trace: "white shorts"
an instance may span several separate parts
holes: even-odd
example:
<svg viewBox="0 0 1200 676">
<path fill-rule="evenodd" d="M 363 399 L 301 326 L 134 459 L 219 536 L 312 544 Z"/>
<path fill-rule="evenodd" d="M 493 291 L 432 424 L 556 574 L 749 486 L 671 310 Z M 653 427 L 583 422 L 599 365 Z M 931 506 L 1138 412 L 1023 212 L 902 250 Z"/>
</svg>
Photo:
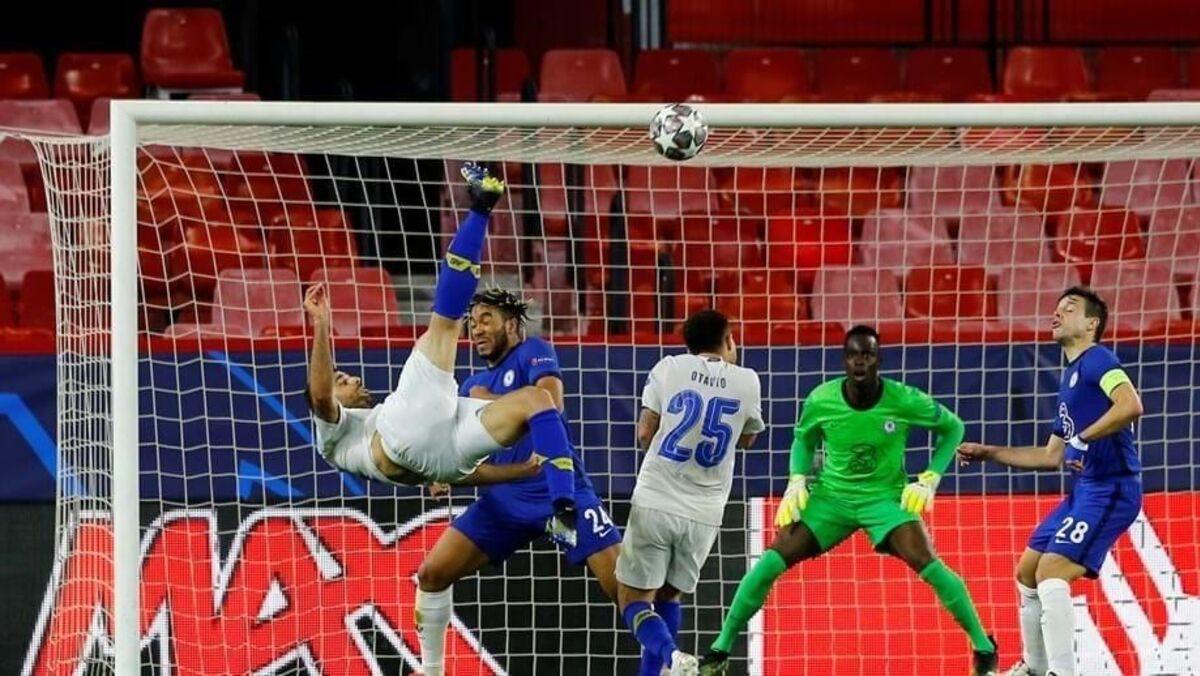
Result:
<svg viewBox="0 0 1200 676">
<path fill-rule="evenodd" d="M 501 448 L 486 431 L 479 417 L 480 410 L 488 405 L 489 401 L 458 396 L 458 386 L 452 374 L 439 368 L 423 353 L 414 348 L 404 366 L 395 390 L 383 402 L 377 422 L 377 428 L 385 450 L 393 461 L 432 480 L 453 481 L 470 474 L 487 455 Z"/>
<path fill-rule="evenodd" d="M 617 580 L 627 586 L 644 590 L 656 590 L 668 583 L 677 590 L 689 594 L 695 591 L 701 570 L 719 534 L 719 527 L 701 523 L 672 514 L 635 505 L 631 509 L 615 571 Z"/>
</svg>

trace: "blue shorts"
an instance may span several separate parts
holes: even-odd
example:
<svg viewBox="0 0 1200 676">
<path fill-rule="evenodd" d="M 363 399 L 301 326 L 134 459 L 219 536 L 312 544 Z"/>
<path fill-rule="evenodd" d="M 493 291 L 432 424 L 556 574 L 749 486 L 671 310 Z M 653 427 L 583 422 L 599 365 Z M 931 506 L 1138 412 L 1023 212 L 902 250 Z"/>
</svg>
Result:
<svg viewBox="0 0 1200 676">
<path fill-rule="evenodd" d="M 469 539 L 487 555 L 490 563 L 497 565 L 503 562 L 519 549 L 545 534 L 545 523 L 553 514 L 552 507 L 547 504 L 545 510 L 530 509 L 527 503 L 518 510 L 508 501 L 489 493 L 482 496 L 450 524 Z M 582 565 L 591 555 L 621 542 L 621 534 L 606 512 L 599 497 L 593 491 L 581 491 L 576 493 L 577 525 L 577 545 L 564 551 L 570 565 Z"/>
<path fill-rule="evenodd" d="M 1086 567 L 1088 577 L 1097 577 L 1106 555 L 1120 535 L 1126 531 L 1139 514 L 1142 501 L 1142 487 L 1139 477 L 1117 477 L 1099 480 L 1080 480 L 1069 495 L 1043 520 L 1030 537 L 1027 547 L 1044 554 L 1055 553 Z"/>
</svg>

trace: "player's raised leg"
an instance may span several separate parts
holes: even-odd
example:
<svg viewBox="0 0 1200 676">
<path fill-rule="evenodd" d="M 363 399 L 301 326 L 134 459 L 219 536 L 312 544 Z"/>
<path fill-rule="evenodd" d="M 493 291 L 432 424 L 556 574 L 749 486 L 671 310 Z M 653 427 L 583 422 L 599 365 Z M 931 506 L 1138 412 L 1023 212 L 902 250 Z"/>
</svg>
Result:
<svg viewBox="0 0 1200 676">
<path fill-rule="evenodd" d="M 762 607 L 770 590 L 780 576 L 800 561 L 817 556 L 824 550 L 809 526 L 799 520 L 790 522 L 778 532 L 772 545 L 743 577 L 738 586 L 734 598 L 722 624 L 720 633 L 700 662 L 700 672 L 701 676 L 727 673 L 729 657 L 736 641 L 751 619 Z M 779 509 L 787 509 L 793 496 L 797 496 L 794 480 Z M 798 504 L 807 503 L 807 488 L 803 490 L 804 497 Z"/>
<path fill-rule="evenodd" d="M 985 631 L 964 581 L 935 555 L 927 533 L 921 521 L 907 521 L 891 530 L 887 536 L 886 545 L 888 551 L 905 562 L 924 581 L 932 587 L 941 603 L 964 631 L 971 642 L 975 676 L 994 676 L 997 672 L 997 653 L 994 641 Z"/>
<path fill-rule="evenodd" d="M 491 211 L 504 193 L 505 185 L 499 179 L 490 175 L 487 170 L 473 163 L 467 163 L 461 170 L 471 197 L 471 207 L 466 217 L 460 224 L 441 264 L 435 289 L 433 311 L 428 329 L 418 338 L 415 348 L 442 370 L 452 372 L 454 368 L 461 323 L 476 289 L 481 272 L 479 266 Z"/>
</svg>

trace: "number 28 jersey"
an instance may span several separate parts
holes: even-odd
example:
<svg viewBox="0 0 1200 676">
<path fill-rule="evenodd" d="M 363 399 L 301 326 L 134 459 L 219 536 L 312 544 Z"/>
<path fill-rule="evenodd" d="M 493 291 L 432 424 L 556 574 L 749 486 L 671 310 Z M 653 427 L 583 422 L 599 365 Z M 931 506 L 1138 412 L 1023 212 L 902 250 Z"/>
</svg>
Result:
<svg viewBox="0 0 1200 676">
<path fill-rule="evenodd" d="M 704 524 L 720 526 L 733 481 L 735 447 L 740 435 L 763 432 L 760 379 L 754 370 L 726 362 L 720 358 L 687 354 L 664 357 L 651 371 L 642 393 L 642 406 L 660 415 L 660 423 L 641 468 L 632 497 L 633 505 L 673 514 Z"/>
</svg>

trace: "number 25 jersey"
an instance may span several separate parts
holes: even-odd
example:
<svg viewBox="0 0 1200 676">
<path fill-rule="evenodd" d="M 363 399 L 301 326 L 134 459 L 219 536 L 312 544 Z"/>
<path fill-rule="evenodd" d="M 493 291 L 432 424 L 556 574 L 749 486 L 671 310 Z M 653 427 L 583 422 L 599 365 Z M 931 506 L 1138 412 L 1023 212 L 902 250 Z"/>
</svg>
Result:
<svg viewBox="0 0 1200 676">
<path fill-rule="evenodd" d="M 740 435 L 763 432 L 760 379 L 754 370 L 726 362 L 718 357 L 686 354 L 664 357 L 651 371 L 642 393 L 642 406 L 660 415 L 659 428 L 652 440 L 638 476 L 632 499 L 634 505 L 673 514 L 705 524 L 720 526 L 733 481 L 735 447 Z"/>
</svg>

